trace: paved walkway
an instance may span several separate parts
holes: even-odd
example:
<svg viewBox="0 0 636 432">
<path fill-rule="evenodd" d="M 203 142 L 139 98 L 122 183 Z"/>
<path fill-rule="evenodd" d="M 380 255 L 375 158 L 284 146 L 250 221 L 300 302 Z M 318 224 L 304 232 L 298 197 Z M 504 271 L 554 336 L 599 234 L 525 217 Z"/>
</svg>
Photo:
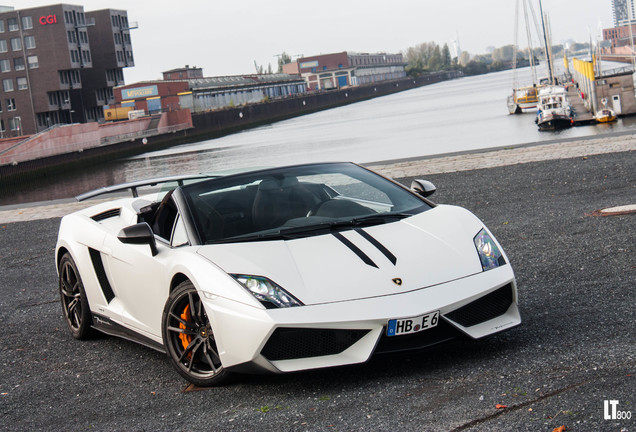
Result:
<svg viewBox="0 0 636 432">
<path fill-rule="evenodd" d="M 549 144 L 541 144 L 481 152 L 443 156 L 436 156 L 398 161 L 381 162 L 366 164 L 372 169 L 392 178 L 398 178 L 479 169 L 558 159 L 563 159 L 615 152 L 636 151 L 636 134 L 629 135 L 595 138 Z M 83 202 L 62 203 L 0 211 L 0 223 L 7 223 L 60 217 L 94 204 L 97 201 L 87 201 Z"/>
</svg>

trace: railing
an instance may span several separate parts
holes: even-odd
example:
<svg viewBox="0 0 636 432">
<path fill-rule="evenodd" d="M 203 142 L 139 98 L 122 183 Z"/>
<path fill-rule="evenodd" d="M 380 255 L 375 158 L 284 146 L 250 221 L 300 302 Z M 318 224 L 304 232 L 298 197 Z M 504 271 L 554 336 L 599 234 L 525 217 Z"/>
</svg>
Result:
<svg viewBox="0 0 636 432">
<path fill-rule="evenodd" d="M 37 149 L 21 152 L 3 157 L 3 154 L 25 142 L 24 140 L 0 153 L 0 165 L 16 165 L 22 162 L 53 156 L 72 153 L 76 152 L 80 153 L 86 150 L 128 141 L 133 141 L 137 139 L 185 130 L 193 127 L 188 123 L 184 123 L 160 128 L 156 128 L 130 133 L 110 136 L 99 139 L 79 142 L 47 149 Z"/>
<path fill-rule="evenodd" d="M 603 70 L 602 72 L 602 76 L 609 76 L 624 73 L 634 72 L 632 66 L 623 66 L 623 67 L 611 69 L 609 70 Z"/>
<path fill-rule="evenodd" d="M 120 142 L 131 141 L 138 139 L 166 133 L 172 133 L 181 130 L 185 130 L 193 127 L 186 123 L 175 125 L 159 128 L 155 128 L 123 134 L 104 137 L 100 139 L 100 145 L 107 145 Z"/>
<path fill-rule="evenodd" d="M 12 150 L 50 131 L 50 130 L 64 126 L 70 126 L 65 124 L 57 124 L 48 128 L 33 135 L 29 135 L 24 139 L 15 143 L 15 144 L 1 151 L 0 152 L 0 156 L 11 151 Z"/>
</svg>

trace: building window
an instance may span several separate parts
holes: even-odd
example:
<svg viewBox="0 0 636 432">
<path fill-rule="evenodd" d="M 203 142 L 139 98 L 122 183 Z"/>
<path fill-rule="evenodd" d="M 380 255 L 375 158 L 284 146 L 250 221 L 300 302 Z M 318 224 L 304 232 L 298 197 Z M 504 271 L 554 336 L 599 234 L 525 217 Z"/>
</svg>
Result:
<svg viewBox="0 0 636 432">
<path fill-rule="evenodd" d="M 55 92 L 50 92 L 49 94 L 48 92 L 49 101 L 49 105 L 51 106 L 55 106 L 59 104 L 58 98 L 58 94 Z"/>
<path fill-rule="evenodd" d="M 18 108 L 16 108 L 16 103 L 14 98 L 8 98 L 10 99 L 6 99 L 6 103 L 7 111 L 14 111 Z"/>
<path fill-rule="evenodd" d="M 0 18 L 0 33 L 4 33 L 5 31 L 5 29 L 4 20 L 1 20 Z"/>
<path fill-rule="evenodd" d="M 18 51 L 22 50 L 22 42 L 20 38 L 12 38 L 11 41 L 11 46 L 13 51 Z"/>
<path fill-rule="evenodd" d="M 0 101 L 0 114 L 2 111 L 2 105 Z"/>
<path fill-rule="evenodd" d="M 11 68 L 10 67 L 10 61 L 7 59 L 2 59 L 4 60 L 0 60 L 0 71 L 3 72 L 10 72 Z"/>
<path fill-rule="evenodd" d="M 19 131 L 20 127 L 20 120 L 17 118 L 10 118 L 9 121 L 9 123 L 11 131 Z"/>
<path fill-rule="evenodd" d="M 38 57 L 34 55 L 35 56 L 28 56 L 27 59 L 28 68 L 30 69 L 39 68 Z"/>
<path fill-rule="evenodd" d="M 31 29 L 33 28 L 32 17 L 30 16 L 23 16 L 22 19 L 22 26 L 24 30 Z"/>
<path fill-rule="evenodd" d="M 18 71 L 26 69 L 25 68 L 24 60 L 22 57 L 18 57 L 13 59 L 14 66 L 14 70 Z"/>
<path fill-rule="evenodd" d="M 3 88 L 4 92 L 9 92 L 14 91 L 14 87 L 13 80 L 11 79 L 4 79 L 3 82 Z"/>
<path fill-rule="evenodd" d="M 7 45 L 7 41 L 5 40 L 0 40 L 0 53 L 4 53 L 8 51 Z"/>
<path fill-rule="evenodd" d="M 17 84 L 18 90 L 26 90 L 28 87 L 27 81 L 26 77 L 18 77 L 17 80 Z"/>
<path fill-rule="evenodd" d="M 18 31 L 19 29 L 19 27 L 17 18 L 9 18 L 8 17 L 7 22 L 9 29 L 9 31 Z"/>
<path fill-rule="evenodd" d="M 27 49 L 31 49 L 35 48 L 35 36 L 25 36 L 24 39 L 24 45 Z"/>
</svg>

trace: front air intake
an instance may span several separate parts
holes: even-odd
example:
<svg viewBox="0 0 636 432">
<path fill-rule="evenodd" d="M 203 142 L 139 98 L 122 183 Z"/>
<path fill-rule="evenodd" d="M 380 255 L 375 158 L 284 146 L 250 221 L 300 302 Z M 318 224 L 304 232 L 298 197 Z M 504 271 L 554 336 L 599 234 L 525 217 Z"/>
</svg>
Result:
<svg viewBox="0 0 636 432">
<path fill-rule="evenodd" d="M 445 315 L 445 317 L 459 324 L 464 327 L 470 327 L 500 316 L 506 313 L 513 301 L 513 291 L 512 284 L 508 284 L 468 304 Z"/>
<path fill-rule="evenodd" d="M 341 353 L 357 342 L 370 331 L 368 330 L 318 329 L 296 328 L 278 328 L 274 332 L 260 353 L 270 361 L 285 360 L 332 355 Z"/>
</svg>

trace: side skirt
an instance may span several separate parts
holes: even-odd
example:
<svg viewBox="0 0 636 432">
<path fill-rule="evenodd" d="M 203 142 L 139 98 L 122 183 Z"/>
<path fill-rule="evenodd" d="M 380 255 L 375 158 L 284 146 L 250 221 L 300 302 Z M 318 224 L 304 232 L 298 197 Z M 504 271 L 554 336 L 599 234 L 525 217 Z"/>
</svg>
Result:
<svg viewBox="0 0 636 432">
<path fill-rule="evenodd" d="M 145 336 L 139 334 L 130 329 L 123 326 L 100 314 L 92 313 L 92 320 L 93 324 L 92 327 L 108 335 L 122 338 L 130 341 L 135 342 L 163 353 L 166 353 L 164 346 Z"/>
</svg>

